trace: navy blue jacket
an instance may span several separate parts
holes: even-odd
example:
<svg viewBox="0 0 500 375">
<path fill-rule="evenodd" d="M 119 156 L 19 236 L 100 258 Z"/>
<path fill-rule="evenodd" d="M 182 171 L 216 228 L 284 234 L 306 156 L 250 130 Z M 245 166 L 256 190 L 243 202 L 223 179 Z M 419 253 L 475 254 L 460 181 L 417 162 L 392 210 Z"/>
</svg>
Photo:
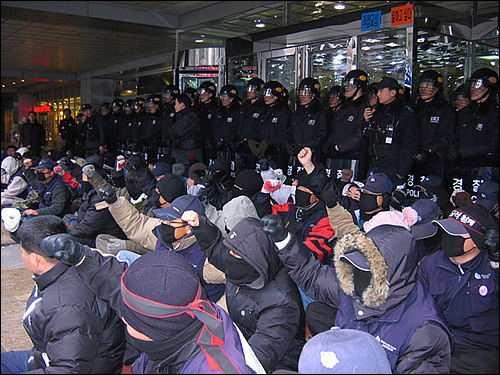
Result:
<svg viewBox="0 0 500 375">
<path fill-rule="evenodd" d="M 443 312 L 450 329 L 454 336 L 455 343 L 466 346 L 477 348 L 499 348 L 499 304 L 498 269 L 493 269 L 488 260 L 488 255 L 484 250 L 473 259 L 459 266 L 446 257 L 443 249 L 423 258 L 419 266 L 418 277 L 432 295 Z"/>
</svg>

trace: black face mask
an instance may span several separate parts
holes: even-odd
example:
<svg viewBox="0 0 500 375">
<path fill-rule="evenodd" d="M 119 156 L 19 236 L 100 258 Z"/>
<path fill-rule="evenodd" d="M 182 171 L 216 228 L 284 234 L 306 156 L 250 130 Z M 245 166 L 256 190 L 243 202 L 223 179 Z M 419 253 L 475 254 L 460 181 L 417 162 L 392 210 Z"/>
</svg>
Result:
<svg viewBox="0 0 500 375">
<path fill-rule="evenodd" d="M 379 208 L 379 206 L 377 202 L 377 196 L 375 195 L 364 193 L 362 191 L 359 202 L 360 212 L 360 216 L 363 220 L 367 221 L 371 219 L 378 211 L 373 213 L 368 213 L 366 212 L 371 212 Z"/>
<path fill-rule="evenodd" d="M 46 180 L 47 178 L 46 176 L 45 178 L 45 173 L 36 173 L 36 176 L 39 182 L 42 182 Z"/>
<path fill-rule="evenodd" d="M 447 234 L 449 233 L 444 232 L 442 237 L 441 244 L 445 254 L 448 257 L 456 257 L 466 254 L 463 250 L 465 239 L 461 236 L 454 236 Z"/>
<path fill-rule="evenodd" d="M 90 182 L 86 181 L 82 181 L 80 185 L 81 185 L 81 190 L 82 188 L 83 193 L 88 194 L 93 188 L 93 187 Z"/>
<path fill-rule="evenodd" d="M 311 203 L 311 198 L 312 194 L 299 189 L 296 189 L 295 195 L 296 205 L 300 207 L 306 207 L 310 205 Z"/>
<path fill-rule="evenodd" d="M 361 297 L 363 293 L 369 285 L 372 277 L 372 273 L 371 272 L 363 271 L 353 266 L 353 274 L 354 284 L 355 294 L 360 297 Z"/>
<path fill-rule="evenodd" d="M 177 238 L 175 236 L 175 230 L 180 227 L 175 227 L 165 224 L 160 224 L 159 229 L 160 236 L 163 241 L 170 244 L 177 241 L 183 237 Z"/>
<path fill-rule="evenodd" d="M 149 204 L 150 204 L 156 207 L 160 207 L 161 205 L 160 200 L 159 202 L 160 194 L 154 190 L 153 191 L 151 195 L 148 199 Z"/>
<path fill-rule="evenodd" d="M 260 276 L 257 270 L 254 268 L 244 260 L 240 258 L 237 258 L 231 255 L 227 255 L 227 262 L 226 274 L 227 280 L 236 285 L 244 284 L 248 284 L 256 280 Z"/>
</svg>

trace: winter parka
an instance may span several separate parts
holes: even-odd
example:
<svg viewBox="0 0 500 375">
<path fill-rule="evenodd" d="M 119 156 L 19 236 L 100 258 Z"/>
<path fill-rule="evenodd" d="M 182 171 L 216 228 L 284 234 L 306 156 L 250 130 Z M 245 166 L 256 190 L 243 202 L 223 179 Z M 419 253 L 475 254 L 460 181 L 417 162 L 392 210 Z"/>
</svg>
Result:
<svg viewBox="0 0 500 375">
<path fill-rule="evenodd" d="M 430 296 L 416 279 L 416 270 L 418 259 L 416 251 L 416 241 L 408 230 L 402 227 L 390 225 L 381 225 L 372 229 L 366 234 L 357 229 L 340 237 L 334 248 L 334 257 L 332 265 L 321 265 L 295 236 L 290 236 L 289 242 L 278 243 L 279 256 L 292 278 L 305 293 L 317 300 L 339 309 L 336 318 L 336 325 L 342 328 L 353 328 L 368 332 L 378 339 L 386 350 L 393 373 L 449 373 L 451 364 L 452 338 L 439 309 Z M 355 250 L 360 251 L 367 259 L 372 275 L 369 285 L 360 298 L 354 294 L 353 266 L 340 260 L 340 256 Z M 344 217 L 351 221 L 351 228 L 355 228 L 350 214 L 338 204 L 334 209 L 343 212 Z M 398 329 L 390 329 L 394 327 L 405 327 L 406 338 L 401 336 Z M 334 229 L 348 228 L 340 226 Z"/>
<path fill-rule="evenodd" d="M 59 373 L 102 374 L 120 374 L 122 367 L 122 359 L 125 347 L 125 327 L 119 316 L 110 307 L 107 303 L 97 297 L 80 277 L 74 268 L 58 262 L 53 268 L 41 275 L 33 277 L 36 284 L 32 293 L 27 302 L 27 309 L 23 316 L 23 324 L 33 343 L 33 348 L 29 351 L 33 359 L 28 361 L 28 370 L 37 373 L 55 374 Z M 100 275 L 107 281 L 109 275 Z"/>
<path fill-rule="evenodd" d="M 226 284 L 227 304 L 230 316 L 243 333 L 264 368 L 269 372 L 279 369 L 297 370 L 298 360 L 302 348 L 305 342 L 304 317 L 301 298 L 296 285 L 289 277 L 279 261 L 273 244 L 262 230 L 259 220 L 255 218 L 246 218 L 240 221 L 224 240 L 218 228 L 205 218 L 200 217 L 200 226 L 191 228 L 199 242 L 202 249 L 208 253 L 209 261 L 225 273 L 230 250 L 240 256 L 260 274 L 259 278 L 251 283 L 236 285 L 228 280 Z"/>
</svg>

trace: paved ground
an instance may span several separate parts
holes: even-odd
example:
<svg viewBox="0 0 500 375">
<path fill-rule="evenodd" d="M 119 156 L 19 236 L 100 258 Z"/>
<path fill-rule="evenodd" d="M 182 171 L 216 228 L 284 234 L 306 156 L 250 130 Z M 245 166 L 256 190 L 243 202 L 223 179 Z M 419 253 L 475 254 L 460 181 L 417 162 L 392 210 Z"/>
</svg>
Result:
<svg viewBox="0 0 500 375">
<path fill-rule="evenodd" d="M 31 279 L 31 275 L 25 268 L 22 260 L 20 247 L 11 239 L 2 222 L 1 227 L 1 351 L 18 350 L 26 350 L 31 348 L 32 344 L 23 327 L 22 320 L 22 316 L 26 307 L 26 302 L 33 288 L 34 283 Z"/>
</svg>

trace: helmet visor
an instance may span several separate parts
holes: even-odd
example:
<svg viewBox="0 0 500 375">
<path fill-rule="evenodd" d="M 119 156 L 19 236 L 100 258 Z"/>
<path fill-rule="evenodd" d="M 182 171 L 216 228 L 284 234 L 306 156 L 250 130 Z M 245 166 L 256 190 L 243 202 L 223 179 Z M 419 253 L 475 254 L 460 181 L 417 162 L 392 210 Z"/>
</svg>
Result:
<svg viewBox="0 0 500 375">
<path fill-rule="evenodd" d="M 264 96 L 274 96 L 273 91 L 273 89 L 269 88 L 268 88 L 264 90 Z"/>
<path fill-rule="evenodd" d="M 305 87 L 303 88 L 299 88 L 298 93 L 301 96 L 312 96 L 313 94 L 313 92 L 311 88 L 309 87 Z"/>
<path fill-rule="evenodd" d="M 478 89 L 482 87 L 480 86 L 484 86 L 484 80 L 482 79 L 470 79 L 469 82 L 470 83 L 469 85 L 471 89 Z"/>
</svg>

